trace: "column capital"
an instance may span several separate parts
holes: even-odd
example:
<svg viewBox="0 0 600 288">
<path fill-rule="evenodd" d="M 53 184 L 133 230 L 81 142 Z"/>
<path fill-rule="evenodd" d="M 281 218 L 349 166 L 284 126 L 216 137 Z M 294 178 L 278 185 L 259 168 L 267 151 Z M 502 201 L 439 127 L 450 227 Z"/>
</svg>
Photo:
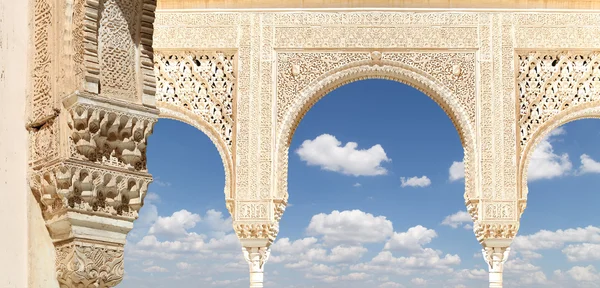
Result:
<svg viewBox="0 0 600 288">
<path fill-rule="evenodd" d="M 250 288 L 256 288 L 263 287 L 264 279 L 264 267 L 270 255 L 270 248 L 265 246 L 261 247 L 247 247 L 243 246 L 242 249 L 245 259 L 249 265 L 250 279 Z"/>
</svg>

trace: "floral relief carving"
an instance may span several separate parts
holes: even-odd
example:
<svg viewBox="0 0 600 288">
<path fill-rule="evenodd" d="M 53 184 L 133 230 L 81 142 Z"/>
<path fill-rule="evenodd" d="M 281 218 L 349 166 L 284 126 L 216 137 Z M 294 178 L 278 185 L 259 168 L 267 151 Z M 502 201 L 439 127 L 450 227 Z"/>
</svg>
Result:
<svg viewBox="0 0 600 288">
<path fill-rule="evenodd" d="M 132 175 L 132 174 L 68 163 L 60 163 L 33 173 L 31 188 L 38 199 L 45 219 L 49 219 L 67 211 L 77 211 L 83 213 L 105 216 L 113 216 L 131 220 L 136 219 L 151 180 L 151 176 Z"/>
<path fill-rule="evenodd" d="M 70 130 L 69 142 L 70 157 L 137 171 L 146 171 L 146 152 L 147 140 L 157 119 L 148 117 L 134 115 L 110 109 L 103 109 L 93 105 L 83 104 L 77 104 L 69 109 L 68 126 Z"/>
<path fill-rule="evenodd" d="M 73 287 L 88 288 L 101 288 L 114 287 L 122 281 L 124 274 L 124 251 L 122 246 L 107 246 L 90 244 L 78 242 L 70 242 L 67 244 L 56 246 L 56 272 L 58 281 L 61 288 L 69 288 Z"/>
<path fill-rule="evenodd" d="M 474 231 L 477 238 L 479 242 L 483 242 L 483 240 L 488 239 L 514 239 L 519 227 L 518 222 L 510 223 L 485 223 L 476 222 L 474 225 Z"/>
<path fill-rule="evenodd" d="M 272 243 L 276 237 L 279 231 L 278 223 L 240 223 L 234 224 L 234 229 L 239 239 L 268 239 Z"/>
<path fill-rule="evenodd" d="M 235 90 L 236 80 L 234 70 L 235 55 L 224 53 L 205 54 L 192 52 L 155 52 L 155 71 L 157 82 L 156 100 L 175 107 L 189 111 L 196 115 L 220 136 L 221 141 L 225 143 L 229 153 L 231 153 L 234 139 L 234 128 Z"/>
</svg>

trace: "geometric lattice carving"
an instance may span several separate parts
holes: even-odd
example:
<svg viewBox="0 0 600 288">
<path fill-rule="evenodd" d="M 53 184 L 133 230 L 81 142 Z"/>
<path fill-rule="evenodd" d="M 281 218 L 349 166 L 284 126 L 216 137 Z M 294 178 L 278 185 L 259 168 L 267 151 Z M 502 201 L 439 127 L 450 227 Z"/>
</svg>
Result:
<svg viewBox="0 0 600 288">
<path fill-rule="evenodd" d="M 137 27 L 134 23 L 138 19 L 140 0 L 105 0 L 101 14 L 101 18 L 98 33 L 99 42 L 98 47 L 101 71 L 100 84 L 100 94 L 107 97 L 126 99 L 135 99 L 138 97 L 137 93 L 136 68 L 138 65 L 136 59 L 136 46 L 133 40 L 137 39 Z"/>
<path fill-rule="evenodd" d="M 568 108 L 584 103 L 600 100 L 600 52 L 585 53 L 575 52 L 533 53 L 519 55 L 520 62 L 518 80 L 520 107 L 520 145 L 523 153 L 525 147 L 533 133 L 554 116 Z"/>
<path fill-rule="evenodd" d="M 181 52 L 165 54 L 158 52 L 154 55 L 155 67 L 155 74 L 157 78 L 157 91 L 156 96 L 157 102 L 163 102 L 187 110 L 200 117 L 220 136 L 230 153 L 233 143 L 234 112 L 235 106 L 234 95 L 236 80 L 234 73 L 234 54 L 216 53 L 212 55 L 198 54 L 191 52 Z"/>
</svg>

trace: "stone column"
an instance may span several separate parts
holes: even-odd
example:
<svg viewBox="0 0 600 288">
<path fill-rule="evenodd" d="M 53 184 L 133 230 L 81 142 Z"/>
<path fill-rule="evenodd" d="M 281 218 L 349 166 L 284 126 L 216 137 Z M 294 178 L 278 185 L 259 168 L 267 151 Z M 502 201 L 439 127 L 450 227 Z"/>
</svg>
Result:
<svg viewBox="0 0 600 288">
<path fill-rule="evenodd" d="M 243 246 L 242 249 L 245 260 L 249 263 L 250 281 L 250 288 L 256 288 L 263 287 L 264 281 L 264 266 L 269 258 L 270 252 L 270 248 L 265 246 L 251 247 L 247 246 Z M 261 245 L 259 242 L 255 244 Z"/>
<path fill-rule="evenodd" d="M 486 247 L 482 249 L 482 253 L 484 259 L 488 265 L 489 271 L 489 288 L 503 288 L 503 264 L 507 261 L 510 251 L 510 247 L 504 245 L 500 246 L 501 245 L 493 247 Z"/>
</svg>

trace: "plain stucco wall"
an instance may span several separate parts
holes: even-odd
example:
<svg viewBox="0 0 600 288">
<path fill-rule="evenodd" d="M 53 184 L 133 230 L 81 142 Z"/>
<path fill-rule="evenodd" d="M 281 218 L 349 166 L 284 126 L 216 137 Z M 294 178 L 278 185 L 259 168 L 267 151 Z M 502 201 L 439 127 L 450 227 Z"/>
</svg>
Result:
<svg viewBox="0 0 600 288">
<path fill-rule="evenodd" d="M 28 17 L 29 0 L 0 0 L 0 191 L 2 202 L 0 206 L 0 268 L 0 288 L 28 288 L 28 223 L 27 219 L 28 209 L 27 168 L 27 132 L 25 128 L 25 110 L 27 87 L 27 74 L 29 40 Z"/>
</svg>

